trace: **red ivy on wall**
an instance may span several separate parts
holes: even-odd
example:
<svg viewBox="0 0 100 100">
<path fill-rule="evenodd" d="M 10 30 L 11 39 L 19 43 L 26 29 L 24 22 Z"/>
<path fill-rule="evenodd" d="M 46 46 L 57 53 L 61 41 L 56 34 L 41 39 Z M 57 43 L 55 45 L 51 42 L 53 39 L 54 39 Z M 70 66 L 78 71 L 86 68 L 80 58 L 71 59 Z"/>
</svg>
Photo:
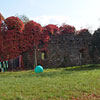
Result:
<svg viewBox="0 0 100 100">
<path fill-rule="evenodd" d="M 40 43 L 40 39 L 41 40 L 43 41 L 45 45 L 42 47 L 45 48 L 47 47 L 47 44 L 46 44 L 49 40 L 50 38 L 48 34 L 48 31 L 44 31 L 44 29 L 45 28 L 41 27 L 41 25 L 33 21 L 30 21 L 25 24 L 25 28 L 23 23 L 19 18 L 15 17 L 8 17 L 5 21 L 4 26 L 1 27 L 6 27 L 6 30 L 1 31 L 3 32 L 0 31 L 0 45 L 1 43 L 0 47 L 1 45 L 0 50 L 0 61 L 8 60 L 11 59 L 15 58 L 21 54 L 22 53 L 34 48 L 34 46 L 37 46 L 37 48 Z M 1 25 L 2 25 L 2 21 L 0 24 Z"/>
<path fill-rule="evenodd" d="M 64 34 L 71 33 L 75 33 L 75 27 L 74 26 L 63 24 L 65 25 L 63 25 L 59 28 L 60 32 L 60 34 Z"/>
<path fill-rule="evenodd" d="M 39 50 L 43 51 L 47 51 L 48 44 L 46 43 L 48 43 L 50 39 L 50 35 L 48 31 L 47 32 L 46 28 L 43 28 L 43 30 L 41 36 L 40 45 L 42 45 L 42 48 Z"/>
<path fill-rule="evenodd" d="M 29 21 L 29 22 L 25 24 L 24 33 L 24 34 L 28 34 L 29 39 L 31 44 L 38 45 L 39 43 L 40 38 L 41 40 L 41 34 L 43 29 L 40 24 L 37 23 L 33 21 Z"/>
<path fill-rule="evenodd" d="M 81 33 L 88 32 L 88 29 L 82 29 L 79 31 L 79 35 Z"/>
<path fill-rule="evenodd" d="M 76 31 L 76 34 L 80 35 L 84 35 L 82 34 L 89 32 L 88 29 L 83 29 Z"/>
<path fill-rule="evenodd" d="M 28 22 L 24 25 L 22 21 L 17 17 L 11 16 L 4 20 L 4 22 L 3 24 L 1 20 L 0 22 L 0 61 L 2 61 L 11 59 L 15 58 L 21 54 L 22 53 L 34 48 L 34 46 L 36 46 L 38 50 L 39 43 L 41 46 L 41 42 L 43 46 L 41 49 L 42 51 L 46 51 L 47 49 L 48 43 L 50 39 L 50 36 L 56 34 L 68 34 L 66 33 L 70 34 L 74 34 L 75 32 L 75 27 L 70 25 L 65 25 L 67 24 L 62 25 L 59 29 L 57 25 L 50 24 L 44 27 L 43 27 L 38 23 L 34 21 L 30 21 Z M 78 32 L 80 34 L 88 31 L 87 29 L 83 29 Z M 4 30 L 1 29 L 2 27 Z"/>
<path fill-rule="evenodd" d="M 44 30 L 50 34 L 48 35 L 52 35 L 56 33 L 56 31 L 57 33 L 59 29 L 57 25 L 50 24 L 46 26 L 45 25 Z"/>
<path fill-rule="evenodd" d="M 9 17 L 2 23 L 1 24 L 0 30 L 2 27 L 2 30 L 0 31 L 1 35 L 0 33 L 0 38 L 3 38 L 0 40 L 2 40 L 1 44 L 0 42 L 1 46 L 0 50 L 2 54 L 1 53 L 0 60 L 2 61 L 11 59 L 15 58 L 20 55 L 19 44 L 19 37 L 24 27 L 24 26 L 23 22 L 18 18 L 16 17 L 11 16 L 13 17 Z"/>
<path fill-rule="evenodd" d="M 4 59 L 6 59 L 6 60 L 15 58 L 20 55 L 19 46 L 19 33 L 18 35 L 16 30 L 8 30 L 4 33 L 6 34 L 3 36 L 3 51 Z"/>
</svg>

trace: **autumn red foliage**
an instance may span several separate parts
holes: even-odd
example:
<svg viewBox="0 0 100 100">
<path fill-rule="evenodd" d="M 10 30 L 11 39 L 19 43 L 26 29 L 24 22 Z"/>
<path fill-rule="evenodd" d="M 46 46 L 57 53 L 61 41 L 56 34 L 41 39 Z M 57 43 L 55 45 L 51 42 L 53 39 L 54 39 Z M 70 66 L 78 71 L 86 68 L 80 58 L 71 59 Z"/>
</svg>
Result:
<svg viewBox="0 0 100 100">
<path fill-rule="evenodd" d="M 66 33 L 74 33 L 75 31 L 75 27 L 68 25 L 64 25 L 59 28 L 58 27 L 57 25 L 50 24 L 44 27 L 43 27 L 38 23 L 34 21 L 30 21 L 28 22 L 24 25 L 22 21 L 17 17 L 12 16 L 10 17 L 9 17 L 5 20 L 3 24 L 2 23 L 1 21 L 0 23 L 0 27 L 4 24 L 3 28 L 4 27 L 6 27 L 6 30 L 2 32 L 1 33 L 1 28 L 0 29 L 0 40 L 1 38 L 0 43 L 2 45 L 0 45 L 2 49 L 0 49 L 0 53 L 2 56 L 1 55 L 1 60 L 5 60 L 12 59 L 16 57 L 22 53 L 34 48 L 34 46 L 36 46 L 38 50 L 38 45 L 41 45 L 42 42 L 43 48 L 42 46 L 41 50 L 45 50 L 46 52 L 47 48 L 48 44 L 47 44 L 50 39 L 50 36 L 55 34 L 61 32 L 61 34 Z"/>
<path fill-rule="evenodd" d="M 46 26 L 45 25 L 44 30 L 50 34 L 48 35 L 52 35 L 56 33 L 59 29 L 57 25 L 50 24 Z"/>
<path fill-rule="evenodd" d="M 79 35 L 83 35 L 84 33 L 88 33 L 89 32 L 87 28 L 86 30 L 85 28 L 77 31 L 76 30 L 76 34 Z"/>
<path fill-rule="evenodd" d="M 43 48 L 45 47 L 46 49 L 47 45 L 46 43 L 49 41 L 50 38 L 47 31 L 44 31 L 44 28 L 39 24 L 33 21 L 30 21 L 28 22 L 24 25 L 22 21 L 19 18 L 15 17 L 8 17 L 5 21 L 4 23 L 0 22 L 0 30 L 1 28 L 2 27 L 4 27 L 5 28 L 6 26 L 6 30 L 2 30 L 2 32 L 0 31 L 0 54 L 1 56 L 0 61 L 3 61 L 15 58 L 21 54 L 21 53 L 26 52 L 31 49 L 35 49 L 34 48 L 35 45 L 38 49 L 38 45 L 40 44 L 40 41 L 43 41 L 45 45 L 44 44 Z M 4 25 L 4 26 L 1 25 L 5 24 Z"/>
<path fill-rule="evenodd" d="M 20 33 L 19 40 L 19 49 L 21 53 L 28 51 L 31 49 L 34 49 L 34 45 L 38 46 L 39 42 L 40 38 L 41 40 L 41 35 L 40 37 L 42 30 L 42 29 L 41 25 L 33 21 L 30 21 L 26 23 L 23 31 L 21 35 Z"/>
<path fill-rule="evenodd" d="M 4 18 L 0 12 L 0 21 L 4 20 Z"/>
<path fill-rule="evenodd" d="M 42 46 L 41 51 L 47 51 L 48 43 L 50 39 L 50 36 L 56 34 L 59 30 L 59 29 L 57 25 L 49 24 L 50 25 L 45 25 L 47 26 L 43 27 L 43 31 L 42 32 L 40 44 L 42 43 L 43 47 Z"/>
<path fill-rule="evenodd" d="M 1 28 L 2 22 L 0 20 L 0 36 L 1 34 Z"/>
<path fill-rule="evenodd" d="M 46 51 L 48 46 L 48 42 L 49 42 L 51 36 L 57 34 L 74 34 L 75 32 L 76 31 L 74 26 L 63 24 L 59 29 L 57 25 L 50 24 L 43 27 L 38 23 L 34 21 L 30 21 L 28 22 L 24 25 L 22 21 L 17 17 L 11 16 L 4 20 L 4 22 L 3 24 L 1 20 L 0 23 L 0 61 L 12 59 L 18 56 L 24 52 L 26 52 L 31 49 L 32 50 L 36 46 L 38 50 L 39 44 L 40 45 L 44 45 L 39 50 Z M 83 29 L 78 32 L 80 34 L 85 32 L 89 30 L 85 29 Z M 4 28 L 4 30 L 1 29 Z"/>
<path fill-rule="evenodd" d="M 63 24 L 65 25 L 63 25 L 59 28 L 60 32 L 60 34 L 64 34 L 71 33 L 75 33 L 75 27 L 74 26 Z"/>
<path fill-rule="evenodd" d="M 1 54 L 0 58 L 1 56 L 0 60 L 3 61 L 15 58 L 20 55 L 19 44 L 19 38 L 20 34 L 22 31 L 24 27 L 24 26 L 23 22 L 18 18 L 16 17 L 9 17 L 3 22 L 1 22 L 0 27 L 0 47 L 1 45 L 0 50 Z"/>
<path fill-rule="evenodd" d="M 40 38 L 41 40 L 41 34 L 43 29 L 42 28 L 40 24 L 33 21 L 29 21 L 29 22 L 25 24 L 24 33 L 24 34 L 28 34 L 30 39 L 30 42 L 34 42 L 34 45 L 38 45 L 39 43 Z"/>
<path fill-rule="evenodd" d="M 17 17 L 11 16 L 12 17 L 8 17 L 5 21 L 6 27 L 7 25 L 8 30 L 12 30 L 15 29 L 19 31 L 23 30 L 24 29 L 24 25 L 22 21 Z"/>
<path fill-rule="evenodd" d="M 3 54 L 3 59 L 6 59 L 7 60 L 15 58 L 20 55 L 19 46 L 19 34 L 15 34 L 18 32 L 15 30 L 7 30 L 5 33 L 5 35 L 3 35 L 3 48 L 2 46 Z"/>
<path fill-rule="evenodd" d="M 79 31 L 79 35 L 81 33 L 88 32 L 88 29 L 82 29 Z"/>
<path fill-rule="evenodd" d="M 49 32 L 47 31 L 45 27 L 44 27 L 41 35 L 41 39 L 39 44 L 42 45 L 42 48 L 39 50 L 43 51 L 47 51 L 48 44 L 47 43 L 49 42 L 50 38 Z"/>
</svg>

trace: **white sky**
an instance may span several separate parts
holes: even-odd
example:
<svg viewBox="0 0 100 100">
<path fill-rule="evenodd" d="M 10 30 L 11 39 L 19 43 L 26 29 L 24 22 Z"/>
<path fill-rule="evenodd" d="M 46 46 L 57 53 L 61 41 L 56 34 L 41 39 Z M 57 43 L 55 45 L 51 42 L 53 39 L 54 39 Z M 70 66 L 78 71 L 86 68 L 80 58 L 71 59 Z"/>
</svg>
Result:
<svg viewBox="0 0 100 100">
<path fill-rule="evenodd" d="M 94 30 L 98 28 L 100 25 L 100 12 L 99 14 L 100 8 L 100 0 L 8 0 L 10 1 L 5 0 L 1 0 L 0 3 L 0 10 L 2 14 L 6 17 L 7 17 L 18 14 L 24 14 L 35 21 L 38 22 L 43 25 L 51 24 L 55 24 L 60 25 L 63 23 L 69 24 L 75 26 L 77 30 L 81 28 L 89 28 L 90 30 Z"/>
</svg>

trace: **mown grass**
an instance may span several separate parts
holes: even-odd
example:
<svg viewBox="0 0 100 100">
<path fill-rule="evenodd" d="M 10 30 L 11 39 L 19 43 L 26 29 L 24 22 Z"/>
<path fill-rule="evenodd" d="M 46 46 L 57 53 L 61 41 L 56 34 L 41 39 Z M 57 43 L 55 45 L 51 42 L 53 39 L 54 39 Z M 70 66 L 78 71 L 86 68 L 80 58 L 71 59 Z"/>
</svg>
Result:
<svg viewBox="0 0 100 100">
<path fill-rule="evenodd" d="M 0 100 L 72 100 L 74 98 L 81 97 L 84 93 L 85 95 L 94 94 L 98 96 L 100 95 L 100 69 L 99 65 L 83 65 L 85 66 L 68 67 L 64 68 L 52 69 L 45 69 L 43 73 L 37 74 L 32 70 L 26 71 L 12 72 L 8 72 L 0 73 Z M 96 100 L 100 100 L 100 99 L 93 99 L 93 100 Z M 87 100 L 92 100 L 91 98 Z M 84 99 L 83 99 L 81 100 L 86 100 Z"/>
</svg>

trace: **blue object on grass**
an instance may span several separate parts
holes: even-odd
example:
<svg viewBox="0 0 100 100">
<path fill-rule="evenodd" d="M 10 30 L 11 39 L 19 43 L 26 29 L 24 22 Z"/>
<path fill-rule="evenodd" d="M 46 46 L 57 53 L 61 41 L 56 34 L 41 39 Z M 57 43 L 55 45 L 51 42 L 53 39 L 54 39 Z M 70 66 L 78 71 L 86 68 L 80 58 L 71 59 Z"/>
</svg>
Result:
<svg viewBox="0 0 100 100">
<path fill-rule="evenodd" d="M 34 73 L 39 73 L 43 72 L 43 67 L 39 65 L 36 66 L 34 71 L 36 72 Z"/>
</svg>

